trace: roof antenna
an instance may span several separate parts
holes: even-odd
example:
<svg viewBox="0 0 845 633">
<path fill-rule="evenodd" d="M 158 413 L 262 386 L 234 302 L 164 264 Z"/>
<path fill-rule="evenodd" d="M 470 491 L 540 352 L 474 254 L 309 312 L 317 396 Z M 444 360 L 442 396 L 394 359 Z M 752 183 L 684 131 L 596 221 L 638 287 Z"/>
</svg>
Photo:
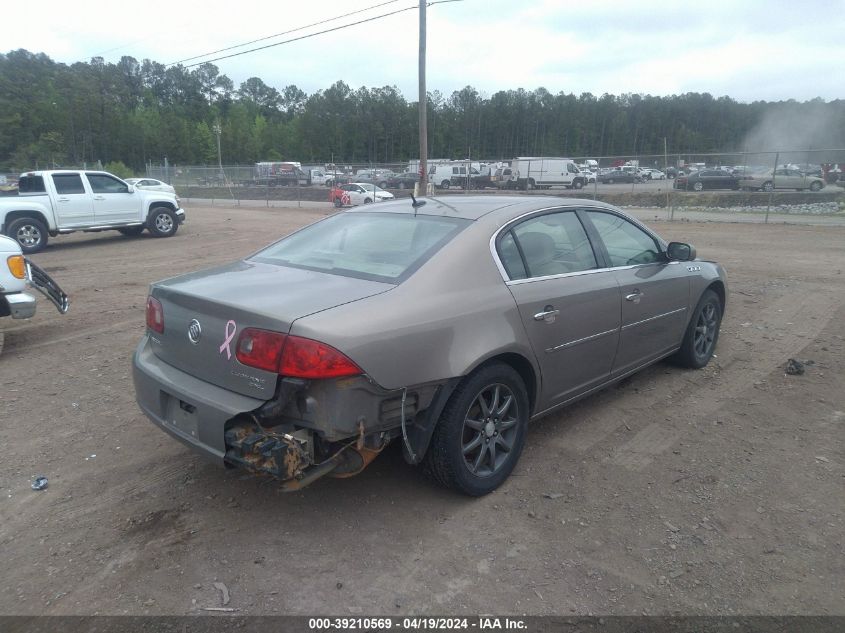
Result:
<svg viewBox="0 0 845 633">
<path fill-rule="evenodd" d="M 418 208 L 421 207 L 426 204 L 426 200 L 419 201 L 415 198 L 413 194 L 409 195 L 412 199 L 412 205 L 414 208 L 414 214 L 416 217 Z"/>
</svg>

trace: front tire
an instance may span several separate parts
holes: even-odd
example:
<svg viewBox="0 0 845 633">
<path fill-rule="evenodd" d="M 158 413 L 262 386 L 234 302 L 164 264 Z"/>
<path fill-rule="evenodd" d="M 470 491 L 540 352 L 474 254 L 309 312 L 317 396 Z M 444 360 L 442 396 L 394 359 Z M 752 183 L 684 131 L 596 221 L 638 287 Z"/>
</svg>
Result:
<svg viewBox="0 0 845 633">
<path fill-rule="evenodd" d="M 39 219 L 28 217 L 23 217 L 14 220 L 8 224 L 7 235 L 16 241 L 24 254 L 29 254 L 37 252 L 45 248 L 48 241 L 48 230 L 46 225 Z"/>
<path fill-rule="evenodd" d="M 512 471 L 523 449 L 529 415 L 527 391 L 522 378 L 511 366 L 501 363 L 492 363 L 469 375 L 454 391 L 442 413 L 425 456 L 424 465 L 426 473 L 439 484 L 471 496 L 480 496 L 490 493 L 503 483 Z"/>
<path fill-rule="evenodd" d="M 816 192 L 821 190 L 823 185 L 819 181 L 815 181 L 811 183 L 809 187 L 810 191 Z"/>
<path fill-rule="evenodd" d="M 158 207 L 153 209 L 148 220 L 148 227 L 151 234 L 156 237 L 170 237 L 174 235 L 178 228 L 178 222 L 175 215 L 169 208 L 163 207 Z"/>
<path fill-rule="evenodd" d="M 583 181 L 579 179 L 576 179 L 573 183 L 573 185 L 574 189 L 578 190 L 582 188 L 583 186 Z"/>
<path fill-rule="evenodd" d="M 674 358 L 678 364 L 684 367 L 695 369 L 700 369 L 707 365 L 714 353 L 718 339 L 723 309 L 719 296 L 712 290 L 708 289 L 704 292 L 693 313 L 687 328 L 681 347 Z"/>
</svg>

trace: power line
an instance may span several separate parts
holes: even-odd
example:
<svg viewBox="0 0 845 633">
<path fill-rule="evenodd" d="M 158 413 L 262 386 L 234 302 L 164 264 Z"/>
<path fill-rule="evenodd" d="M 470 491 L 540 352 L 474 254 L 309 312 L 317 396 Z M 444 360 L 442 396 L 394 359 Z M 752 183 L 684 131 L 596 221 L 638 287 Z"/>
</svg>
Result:
<svg viewBox="0 0 845 633">
<path fill-rule="evenodd" d="M 250 53 L 310 38 L 315 36 L 340 30 L 353 26 L 377 20 L 410 10 L 418 10 L 418 5 L 414 5 L 376 16 L 316 32 L 251 49 L 191 64 L 184 66 L 186 68 L 190 68 L 213 62 L 231 58 Z M 427 7 L 443 3 L 462 1 L 463 0 L 438 0 L 436 1 L 427 3 Z"/>
<path fill-rule="evenodd" d="M 186 65 L 185 68 L 190 68 L 204 64 L 222 60 L 278 46 L 285 44 L 310 38 L 319 35 L 340 30 L 345 28 L 377 20 L 410 10 L 418 9 L 418 6 L 411 6 L 380 15 L 309 34 L 267 45 L 215 58 L 192 64 Z"/>
<path fill-rule="evenodd" d="M 166 64 L 168 66 L 179 64 L 227 51 L 288 34 L 308 28 L 316 26 L 354 15 L 397 2 L 399 0 L 390 0 L 369 7 L 316 22 L 279 33 L 239 44 L 216 50 L 200 55 L 187 58 Z"/>
</svg>

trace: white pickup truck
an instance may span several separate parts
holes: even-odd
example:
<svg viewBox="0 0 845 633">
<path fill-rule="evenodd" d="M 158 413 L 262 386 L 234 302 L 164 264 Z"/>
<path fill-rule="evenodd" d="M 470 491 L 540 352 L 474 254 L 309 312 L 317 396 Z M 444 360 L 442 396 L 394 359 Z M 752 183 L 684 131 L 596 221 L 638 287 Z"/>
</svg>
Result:
<svg viewBox="0 0 845 633">
<path fill-rule="evenodd" d="M 81 170 L 28 171 L 20 176 L 18 196 L 0 196 L 0 232 L 14 239 L 26 254 L 37 252 L 46 246 L 49 237 L 79 231 L 117 230 L 128 236 L 138 235 L 146 228 L 155 237 L 168 237 L 175 234 L 179 225 L 185 221 L 185 214 L 175 194 L 137 189 L 113 175 L 105 172 Z"/>
<path fill-rule="evenodd" d="M 40 268 L 23 256 L 20 246 L 10 238 L 0 235 L 0 317 L 10 317 L 14 319 L 22 319 L 34 316 L 36 309 L 36 298 L 26 291 L 30 288 L 36 289 L 51 301 L 62 314 L 67 312 L 69 305 L 68 297 L 54 281 Z M 0 330 L 0 352 L 3 346 L 3 332 Z"/>
</svg>

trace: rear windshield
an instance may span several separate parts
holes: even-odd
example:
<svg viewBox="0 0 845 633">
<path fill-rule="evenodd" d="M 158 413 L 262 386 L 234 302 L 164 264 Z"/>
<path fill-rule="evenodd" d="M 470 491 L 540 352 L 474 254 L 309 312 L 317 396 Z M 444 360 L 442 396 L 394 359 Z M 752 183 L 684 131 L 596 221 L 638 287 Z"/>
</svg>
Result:
<svg viewBox="0 0 845 633">
<path fill-rule="evenodd" d="M 389 283 L 400 283 L 424 263 L 472 221 L 466 219 L 402 214 L 354 212 L 338 214 L 302 229 L 261 251 L 251 258 L 258 261 Z"/>
<path fill-rule="evenodd" d="M 32 176 L 21 176 L 19 180 L 19 193 L 45 193 L 44 181 L 42 176 L 38 175 L 34 175 Z"/>
</svg>

